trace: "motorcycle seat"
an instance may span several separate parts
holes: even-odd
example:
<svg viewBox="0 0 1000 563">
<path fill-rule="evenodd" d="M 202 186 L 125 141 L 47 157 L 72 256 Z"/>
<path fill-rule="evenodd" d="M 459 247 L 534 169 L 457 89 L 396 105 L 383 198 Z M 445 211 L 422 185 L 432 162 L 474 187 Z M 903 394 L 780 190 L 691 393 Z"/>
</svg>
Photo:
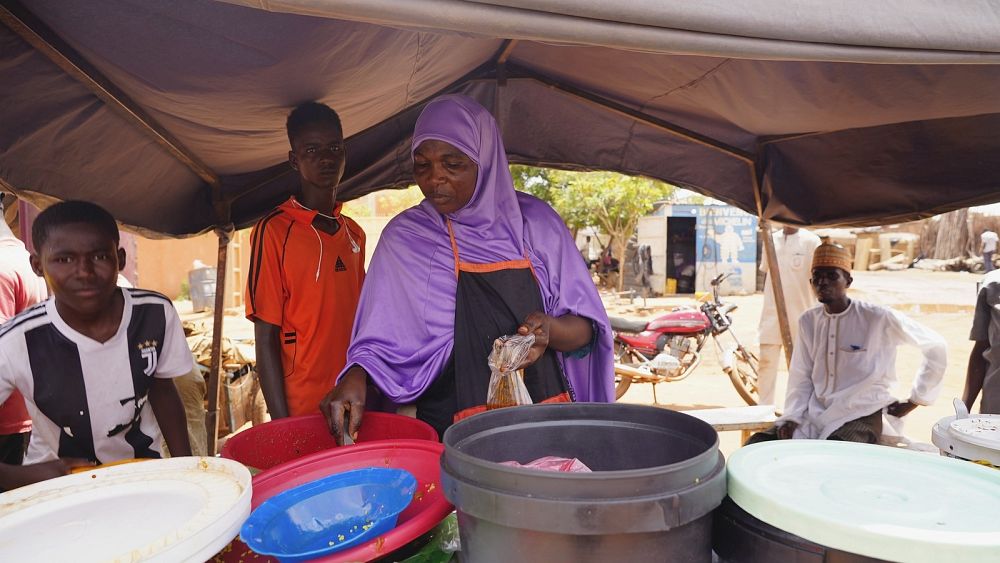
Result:
<svg viewBox="0 0 1000 563">
<path fill-rule="evenodd" d="M 646 330 L 647 325 L 647 321 L 635 321 L 627 319 L 615 317 L 609 317 L 609 319 L 611 326 L 615 331 L 622 332 L 638 333 Z"/>
</svg>

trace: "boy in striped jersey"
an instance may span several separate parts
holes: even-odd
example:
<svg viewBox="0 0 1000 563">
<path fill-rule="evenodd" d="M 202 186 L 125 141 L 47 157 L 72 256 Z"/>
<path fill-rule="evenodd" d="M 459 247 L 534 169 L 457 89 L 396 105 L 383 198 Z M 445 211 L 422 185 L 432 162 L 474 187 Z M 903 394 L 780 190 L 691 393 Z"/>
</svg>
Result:
<svg viewBox="0 0 1000 563">
<path fill-rule="evenodd" d="M 152 291 L 117 288 L 117 275 L 126 262 L 114 217 L 97 205 L 78 200 L 53 205 L 38 216 L 31 231 L 36 253 L 30 257 L 33 270 L 46 279 L 53 297 L 15 316 L 0 329 L 0 402 L 17 389 L 23 395 L 34 425 L 23 467 L 0 464 L 0 488 L 8 489 L 67 474 L 72 467 L 99 464 L 133 458 L 159 458 L 162 436 L 175 456 L 191 455 L 183 407 L 172 380 L 191 371 L 193 362 L 175 310 L 167 298 Z"/>
</svg>

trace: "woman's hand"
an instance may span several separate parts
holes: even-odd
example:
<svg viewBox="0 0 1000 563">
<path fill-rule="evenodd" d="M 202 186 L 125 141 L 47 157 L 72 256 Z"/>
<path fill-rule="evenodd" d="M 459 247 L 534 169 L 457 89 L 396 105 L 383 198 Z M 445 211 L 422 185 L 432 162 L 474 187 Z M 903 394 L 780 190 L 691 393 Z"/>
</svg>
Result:
<svg viewBox="0 0 1000 563">
<path fill-rule="evenodd" d="M 524 321 L 519 327 L 517 331 L 518 335 L 523 335 L 534 334 L 535 340 L 526 358 L 516 369 L 523 369 L 533 364 L 542 356 L 549 345 L 550 336 L 549 333 L 553 318 L 540 311 L 536 311 L 528 314 Z"/>
<path fill-rule="evenodd" d="M 320 409 L 327 421 L 330 432 L 334 437 L 338 445 L 343 445 L 345 430 L 355 441 L 362 421 L 367 389 L 367 374 L 363 368 L 355 365 L 351 367 L 340 381 L 323 399 L 320 404 Z"/>
<path fill-rule="evenodd" d="M 527 358 L 517 369 L 522 369 L 535 363 L 544 353 L 547 348 L 562 352 L 572 352 L 580 349 L 588 344 L 593 339 L 593 326 L 591 321 L 577 315 L 569 314 L 558 317 L 552 317 L 540 311 L 535 311 L 527 315 L 524 321 L 519 327 L 517 333 L 521 335 L 535 334 L 535 342 L 530 351 Z"/>
</svg>

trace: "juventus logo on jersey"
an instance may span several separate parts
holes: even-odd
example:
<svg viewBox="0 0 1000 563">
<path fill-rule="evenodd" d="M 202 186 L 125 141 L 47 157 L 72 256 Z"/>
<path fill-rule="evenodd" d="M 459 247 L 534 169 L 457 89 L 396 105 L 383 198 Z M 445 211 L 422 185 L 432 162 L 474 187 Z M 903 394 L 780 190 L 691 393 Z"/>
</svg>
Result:
<svg viewBox="0 0 1000 563">
<path fill-rule="evenodd" d="M 149 340 L 138 343 L 137 346 L 141 353 L 142 358 L 146 361 L 146 365 L 143 371 L 146 376 L 151 376 L 156 372 L 158 358 L 156 348 L 159 343 L 155 340 Z"/>
</svg>

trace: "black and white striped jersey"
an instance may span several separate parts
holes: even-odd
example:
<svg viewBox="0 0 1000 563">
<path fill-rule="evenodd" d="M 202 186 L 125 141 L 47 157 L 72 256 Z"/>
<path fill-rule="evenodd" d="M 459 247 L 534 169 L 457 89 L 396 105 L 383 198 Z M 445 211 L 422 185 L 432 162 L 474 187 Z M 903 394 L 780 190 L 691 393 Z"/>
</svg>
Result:
<svg viewBox="0 0 1000 563">
<path fill-rule="evenodd" d="M 22 393 L 33 422 L 33 431 L 24 464 L 53 460 L 59 457 L 76 457 L 103 463 L 129 458 L 160 457 L 161 433 L 147 399 L 151 377 L 172 378 L 189 373 L 194 365 L 176 312 L 170 300 L 156 292 L 134 289 L 122 289 L 125 301 L 121 324 L 117 333 L 105 343 L 97 342 L 69 327 L 59 315 L 52 298 L 23 312 L 0 327 L 0 403 L 16 388 Z"/>
</svg>

